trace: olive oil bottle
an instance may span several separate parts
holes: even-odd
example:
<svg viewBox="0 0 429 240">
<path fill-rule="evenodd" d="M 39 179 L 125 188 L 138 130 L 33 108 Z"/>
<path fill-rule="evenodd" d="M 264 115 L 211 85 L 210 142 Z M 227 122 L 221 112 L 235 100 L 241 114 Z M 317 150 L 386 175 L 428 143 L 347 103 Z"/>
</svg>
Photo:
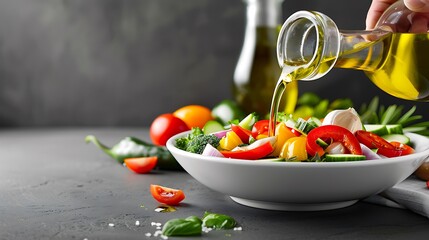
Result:
<svg viewBox="0 0 429 240">
<path fill-rule="evenodd" d="M 277 61 L 276 48 L 277 39 L 282 20 L 282 4 L 283 0 L 244 0 L 247 8 L 246 27 L 243 45 L 239 59 L 234 73 L 233 92 L 235 99 L 241 108 L 248 113 L 257 112 L 263 119 L 269 112 L 272 95 L 281 71 Z M 280 109 L 287 112 L 293 112 L 295 107 L 298 95 L 297 81 L 289 85 L 280 104 Z"/>
<path fill-rule="evenodd" d="M 384 91 L 396 97 L 409 100 L 420 101 L 429 101 L 429 33 L 415 34 L 417 33 L 392 33 L 383 38 L 380 43 L 375 43 L 383 45 L 383 52 L 381 56 L 380 64 L 373 66 L 365 66 L 365 62 L 362 66 L 351 66 L 357 69 L 361 68 L 374 84 Z M 349 68 L 354 61 L 347 58 L 347 55 L 343 55 L 335 66 Z"/>
<path fill-rule="evenodd" d="M 371 81 L 382 90 L 389 94 L 402 99 L 417 101 L 429 101 L 429 27 L 426 22 L 420 19 L 429 19 L 429 13 L 419 13 L 413 12 L 406 8 L 402 0 L 400 0 L 387 9 L 380 18 L 374 30 L 366 31 L 340 31 L 332 19 L 322 13 L 311 11 L 300 11 L 293 14 L 286 20 L 280 31 L 277 46 L 277 56 L 280 66 L 283 70 L 277 83 L 277 87 L 274 93 L 270 113 L 270 134 L 274 134 L 274 125 L 277 112 L 279 110 L 278 103 L 283 91 L 288 88 L 290 84 L 299 80 L 315 80 L 321 78 L 334 67 L 364 71 Z"/>
</svg>

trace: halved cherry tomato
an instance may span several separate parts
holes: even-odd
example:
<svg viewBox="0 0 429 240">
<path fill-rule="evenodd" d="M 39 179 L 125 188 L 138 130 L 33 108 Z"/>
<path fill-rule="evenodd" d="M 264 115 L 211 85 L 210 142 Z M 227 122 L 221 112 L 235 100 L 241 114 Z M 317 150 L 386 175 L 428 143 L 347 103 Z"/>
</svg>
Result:
<svg viewBox="0 0 429 240">
<path fill-rule="evenodd" d="M 158 156 L 153 156 L 151 157 L 147 157 L 129 158 L 125 159 L 124 162 L 127 168 L 135 172 L 136 173 L 141 174 L 149 172 L 156 166 L 158 160 Z"/>
<path fill-rule="evenodd" d="M 252 128 L 252 134 L 255 139 L 256 139 L 257 136 L 262 134 L 268 136 L 269 124 L 269 120 L 263 119 L 265 120 L 260 120 L 255 123 Z"/>
<path fill-rule="evenodd" d="M 319 138 L 323 139 L 328 138 L 332 139 L 334 142 L 338 142 L 342 143 L 351 154 L 362 155 L 362 150 L 359 143 L 358 139 L 347 129 L 343 127 L 335 125 L 322 125 L 310 131 L 307 136 L 307 144 L 306 149 L 308 154 L 312 156 L 316 156 L 316 152 L 320 156 L 324 156 L 325 152 L 323 148 L 316 143 L 317 139 Z"/>
<path fill-rule="evenodd" d="M 154 199 L 161 203 L 163 203 L 169 205 L 178 205 L 184 198 L 185 200 L 185 195 L 183 191 L 179 189 L 175 189 L 162 186 L 153 184 L 151 184 L 150 187 L 150 191 Z"/>
<path fill-rule="evenodd" d="M 399 142 L 393 141 L 389 143 L 394 146 L 395 150 L 394 154 L 396 155 L 394 156 L 401 156 L 411 154 L 414 152 L 414 149 L 411 147 L 405 144 Z M 398 154 L 400 155 L 397 155 Z"/>
<path fill-rule="evenodd" d="M 378 149 L 382 148 L 389 149 L 394 149 L 393 145 L 381 137 L 374 133 L 362 130 L 355 131 L 355 135 L 359 141 L 360 142 L 368 147 L 368 148 L 373 149 Z"/>
<path fill-rule="evenodd" d="M 188 125 L 184 121 L 170 113 L 166 113 L 159 116 L 153 121 L 150 127 L 150 135 L 151 139 L 154 144 L 164 146 L 169 138 L 176 134 L 189 130 Z"/>
<path fill-rule="evenodd" d="M 374 149 L 374 148 L 378 149 L 377 153 L 387 157 L 395 157 L 412 153 L 414 150 L 410 147 L 408 145 L 397 143 L 399 142 L 390 142 L 390 143 L 381 137 L 371 132 L 365 131 L 363 130 L 359 130 L 354 133 L 359 141 L 360 142 L 370 148 Z"/>
<path fill-rule="evenodd" d="M 269 138 L 265 138 L 267 139 L 263 139 L 256 141 L 252 144 L 245 147 L 241 147 L 232 151 L 221 151 L 222 155 L 227 158 L 245 159 L 252 160 L 256 160 L 265 157 L 271 153 L 274 149 L 271 142 L 270 142 Z"/>
<path fill-rule="evenodd" d="M 231 130 L 237 134 L 243 143 L 248 144 L 249 142 L 250 137 L 252 136 L 252 132 L 251 131 L 244 128 L 238 125 L 234 124 L 231 125 Z"/>
</svg>

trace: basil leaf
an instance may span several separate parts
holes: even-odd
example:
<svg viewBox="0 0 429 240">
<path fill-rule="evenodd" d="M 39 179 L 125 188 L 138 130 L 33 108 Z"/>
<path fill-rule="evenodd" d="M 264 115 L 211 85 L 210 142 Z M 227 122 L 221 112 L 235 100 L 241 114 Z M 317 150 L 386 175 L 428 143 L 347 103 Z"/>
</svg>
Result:
<svg viewBox="0 0 429 240">
<path fill-rule="evenodd" d="M 222 214 L 221 214 L 206 212 L 202 220 L 203 222 L 203 226 L 211 228 L 224 229 L 231 229 L 235 227 L 237 223 L 236 222 L 232 217 Z"/>
<path fill-rule="evenodd" d="M 202 221 L 198 217 L 192 216 L 185 219 L 172 219 L 166 222 L 164 226 L 163 225 L 162 234 L 165 236 L 190 236 L 201 235 L 202 231 Z"/>
</svg>

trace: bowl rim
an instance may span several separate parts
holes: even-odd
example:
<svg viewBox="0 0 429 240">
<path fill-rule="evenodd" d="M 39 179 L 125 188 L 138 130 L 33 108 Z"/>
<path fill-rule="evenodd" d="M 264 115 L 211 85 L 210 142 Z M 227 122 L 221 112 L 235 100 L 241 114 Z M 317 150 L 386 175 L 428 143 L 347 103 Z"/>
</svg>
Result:
<svg viewBox="0 0 429 240">
<path fill-rule="evenodd" d="M 404 161 L 408 161 L 416 157 L 420 157 L 429 156 L 429 143 L 424 150 L 408 155 L 400 156 L 391 158 L 387 158 L 372 160 L 353 161 L 335 162 L 304 162 L 306 163 L 298 162 L 276 162 L 264 161 L 241 159 L 218 157 L 208 156 L 204 156 L 199 154 L 193 153 L 188 152 L 180 149 L 175 146 L 175 140 L 181 137 L 185 136 L 191 132 L 191 130 L 174 135 L 167 141 L 166 146 L 169 151 L 173 153 L 179 154 L 191 158 L 198 158 L 205 161 L 223 163 L 243 165 L 275 166 L 279 167 L 280 166 L 307 168 L 314 168 L 316 167 L 321 168 L 344 167 L 367 166 L 388 164 L 394 162 L 396 163 Z M 411 138 L 411 141 L 416 138 L 425 137 L 425 136 L 413 133 L 406 133 L 404 134 Z M 428 144 L 429 142 L 429 138 L 427 138 Z"/>
</svg>

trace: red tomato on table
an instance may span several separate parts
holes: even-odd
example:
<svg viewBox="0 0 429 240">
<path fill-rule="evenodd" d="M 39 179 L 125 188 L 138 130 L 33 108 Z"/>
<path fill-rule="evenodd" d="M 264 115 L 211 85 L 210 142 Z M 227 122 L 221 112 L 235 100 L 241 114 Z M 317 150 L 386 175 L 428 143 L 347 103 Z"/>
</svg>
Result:
<svg viewBox="0 0 429 240">
<path fill-rule="evenodd" d="M 156 165 L 158 160 L 158 157 L 154 156 L 152 157 L 147 157 L 129 158 L 125 159 L 124 162 L 127 168 L 135 172 L 136 173 L 141 174 L 150 172 Z"/>
<path fill-rule="evenodd" d="M 156 199 L 158 202 L 163 203 L 169 205 L 178 205 L 185 197 L 185 195 L 183 191 L 179 189 L 175 189 L 162 186 L 153 184 L 151 184 L 150 187 L 150 191 L 154 199 Z"/>
<path fill-rule="evenodd" d="M 185 122 L 179 118 L 170 113 L 166 113 L 159 116 L 153 121 L 150 127 L 150 136 L 153 143 L 157 145 L 164 146 L 169 138 L 179 133 L 189 130 L 189 128 Z"/>
</svg>

